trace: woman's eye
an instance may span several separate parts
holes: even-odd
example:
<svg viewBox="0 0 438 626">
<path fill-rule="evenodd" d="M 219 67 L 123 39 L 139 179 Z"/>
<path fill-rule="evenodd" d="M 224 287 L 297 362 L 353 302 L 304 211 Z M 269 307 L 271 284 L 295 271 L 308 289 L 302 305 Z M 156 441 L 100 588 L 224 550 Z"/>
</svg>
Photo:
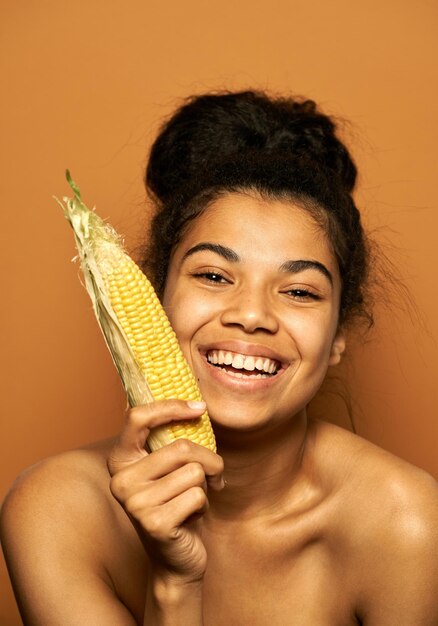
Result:
<svg viewBox="0 0 438 626">
<path fill-rule="evenodd" d="M 286 290 L 285 294 L 290 296 L 294 299 L 299 301 L 320 300 L 320 297 L 316 294 L 306 289 L 297 288 L 295 289 Z"/>
<path fill-rule="evenodd" d="M 196 273 L 195 272 L 194 277 L 203 279 L 206 281 L 213 283 L 221 283 L 226 282 L 226 280 L 220 273 L 216 272 L 199 272 L 201 273 Z"/>
</svg>

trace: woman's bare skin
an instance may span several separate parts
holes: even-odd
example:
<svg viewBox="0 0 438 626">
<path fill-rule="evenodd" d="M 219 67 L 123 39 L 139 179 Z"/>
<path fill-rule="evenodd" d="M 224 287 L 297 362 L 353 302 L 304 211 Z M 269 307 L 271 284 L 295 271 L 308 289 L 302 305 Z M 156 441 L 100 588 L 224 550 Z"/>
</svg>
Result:
<svg viewBox="0 0 438 626">
<path fill-rule="evenodd" d="M 427 475 L 360 438 L 329 424 L 311 423 L 309 437 L 322 480 L 320 486 L 307 494 L 309 501 L 290 502 L 289 509 L 235 519 L 232 514 L 215 516 L 214 495 L 225 496 L 233 487 L 209 493 L 210 507 L 201 520 L 202 538 L 208 554 L 208 568 L 202 592 L 204 624 L 210 626 L 283 624 L 313 626 L 346 626 L 357 623 L 374 626 L 431 626 L 436 624 L 437 564 L 436 485 Z M 125 512 L 111 495 L 106 463 L 113 444 L 111 440 L 88 449 L 68 452 L 43 462 L 21 478 L 6 503 L 4 513 L 4 541 L 14 574 L 14 582 L 26 624 L 69 625 L 109 623 L 116 626 L 155 623 L 144 617 L 149 564 L 145 549 Z M 234 495 L 239 507 L 239 493 Z"/>
<path fill-rule="evenodd" d="M 219 455 L 186 441 L 176 442 L 149 455 L 143 449 L 150 428 L 158 424 L 201 415 L 203 408 L 191 408 L 181 401 L 163 401 L 128 411 L 125 426 L 117 439 L 48 459 L 25 473 L 12 490 L 3 509 L 2 537 L 25 624 L 50 626 L 78 624 L 227 626 L 231 625 L 350 626 L 435 626 L 438 622 L 438 503 L 436 483 L 422 471 L 350 433 L 327 423 L 308 421 L 305 407 L 318 390 L 328 367 L 338 364 L 345 346 L 345 336 L 337 324 L 340 284 L 332 251 L 310 217 L 297 206 L 234 193 L 219 200 L 197 219 L 179 243 L 171 262 L 164 303 L 183 350 L 198 379 L 217 433 Z M 210 364 L 207 357 L 222 348 L 237 353 L 270 355 L 279 365 L 277 375 L 260 379 L 238 378 L 228 369 Z M 310 259 L 325 267 L 327 274 L 312 266 L 298 272 L 289 260 Z M 303 295 L 308 290 L 319 298 Z"/>
</svg>

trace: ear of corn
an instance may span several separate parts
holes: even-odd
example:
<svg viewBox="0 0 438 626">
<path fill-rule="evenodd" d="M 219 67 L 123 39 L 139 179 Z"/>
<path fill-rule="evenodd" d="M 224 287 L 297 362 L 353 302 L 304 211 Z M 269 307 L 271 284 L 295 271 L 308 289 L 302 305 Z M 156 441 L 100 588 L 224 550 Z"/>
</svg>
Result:
<svg viewBox="0 0 438 626">
<path fill-rule="evenodd" d="M 79 191 L 67 171 L 67 179 L 74 192 L 74 198 L 63 198 L 63 203 L 58 201 L 73 229 L 87 289 L 92 301 L 95 313 L 127 394 L 130 405 L 135 406 L 163 399 L 201 400 L 201 396 L 192 372 L 181 351 L 175 334 L 156 294 L 150 282 L 124 249 L 120 237 L 115 230 L 82 202 Z M 179 438 L 189 439 L 216 451 L 216 445 L 208 414 L 204 413 L 200 419 L 174 422 L 151 430 L 147 443 L 150 450 L 154 450 Z"/>
</svg>

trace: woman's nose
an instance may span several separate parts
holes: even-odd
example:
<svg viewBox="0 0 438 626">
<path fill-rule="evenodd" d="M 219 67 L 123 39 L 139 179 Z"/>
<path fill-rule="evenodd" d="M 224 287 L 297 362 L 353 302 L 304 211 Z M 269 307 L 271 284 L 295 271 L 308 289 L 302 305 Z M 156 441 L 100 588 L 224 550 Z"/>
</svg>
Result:
<svg viewBox="0 0 438 626">
<path fill-rule="evenodd" d="M 278 329 L 278 321 L 275 315 L 269 300 L 264 293 L 258 293 L 254 290 L 249 290 L 238 295 L 234 294 L 232 300 L 222 313 L 221 318 L 222 323 L 227 326 L 234 325 L 241 327 L 246 332 L 253 333 L 259 330 L 275 333 Z"/>
</svg>

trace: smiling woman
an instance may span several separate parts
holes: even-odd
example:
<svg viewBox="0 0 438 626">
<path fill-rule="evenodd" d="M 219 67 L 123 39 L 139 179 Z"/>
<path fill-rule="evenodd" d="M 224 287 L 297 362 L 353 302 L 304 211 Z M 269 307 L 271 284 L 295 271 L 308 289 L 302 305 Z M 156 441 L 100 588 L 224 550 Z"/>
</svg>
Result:
<svg viewBox="0 0 438 626">
<path fill-rule="evenodd" d="M 209 204 L 209 208 L 190 223 L 171 259 L 163 297 L 163 302 L 184 352 L 190 356 L 192 366 L 197 375 L 217 431 L 224 425 L 255 430 L 261 419 L 272 425 L 276 422 L 274 416 L 281 411 L 286 420 L 304 408 L 319 388 L 329 364 L 334 364 L 344 347 L 344 336 L 338 325 L 341 284 L 336 259 L 328 242 L 309 214 L 290 202 L 266 200 L 249 191 L 224 195 Z M 257 379 L 250 371 L 265 360 L 269 360 L 267 374 Z M 222 362 L 220 367 L 211 362 L 215 357 Z"/>
<path fill-rule="evenodd" d="M 154 282 L 207 405 L 217 439 L 218 453 L 182 439 L 149 454 L 143 449 L 150 428 L 176 420 L 197 418 L 206 405 L 170 399 L 129 410 L 119 438 L 49 459 L 22 475 L 10 493 L 3 508 L 2 538 L 24 623 L 67 626 L 76 624 L 226 626 L 230 625 L 348 626 L 435 626 L 438 622 L 438 503 L 436 483 L 425 473 L 345 430 L 307 418 L 307 406 L 321 386 L 329 367 L 339 364 L 346 346 L 346 331 L 357 320 L 373 321 L 365 286 L 369 270 L 368 246 L 352 196 L 357 170 L 346 148 L 337 138 L 335 123 L 308 100 L 271 99 L 262 93 L 246 92 L 199 96 L 188 100 L 164 126 L 153 146 L 146 176 L 147 188 L 158 205 L 143 266 Z"/>
</svg>

